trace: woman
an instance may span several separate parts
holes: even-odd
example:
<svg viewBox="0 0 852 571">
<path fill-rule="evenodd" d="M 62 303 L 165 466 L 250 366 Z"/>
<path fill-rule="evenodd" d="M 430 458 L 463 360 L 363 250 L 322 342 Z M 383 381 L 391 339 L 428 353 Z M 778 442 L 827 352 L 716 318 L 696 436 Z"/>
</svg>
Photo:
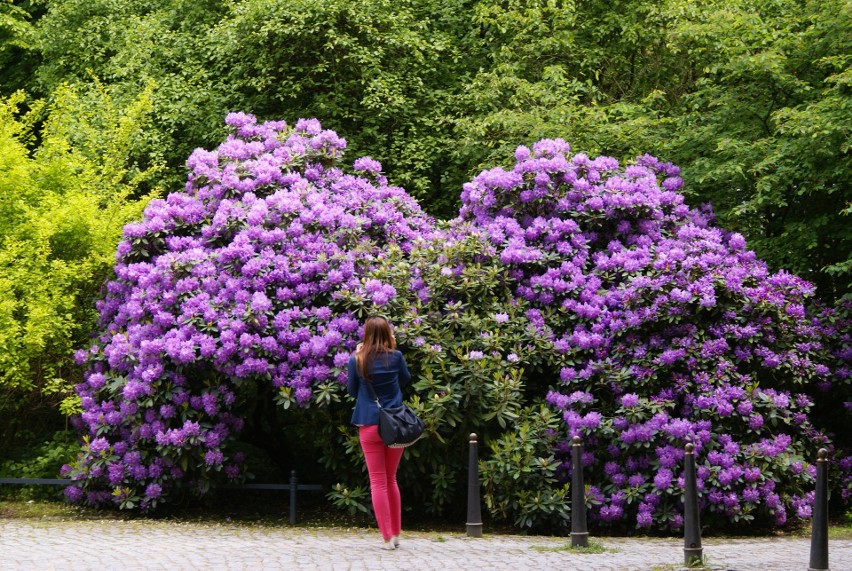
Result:
<svg viewBox="0 0 852 571">
<path fill-rule="evenodd" d="M 383 541 L 380 547 L 390 550 L 398 547 L 401 528 L 401 503 L 396 474 L 403 452 L 403 448 L 390 448 L 385 446 L 378 432 L 379 412 L 376 396 L 383 407 L 396 407 L 402 404 L 401 387 L 410 383 L 410 375 L 404 357 L 396 348 L 396 342 L 388 321 L 380 317 L 374 317 L 367 320 L 364 325 L 363 341 L 350 358 L 348 365 L 348 393 L 357 399 L 350 422 L 359 427 L 359 439 L 365 458 L 370 480 L 372 503 Z"/>
</svg>

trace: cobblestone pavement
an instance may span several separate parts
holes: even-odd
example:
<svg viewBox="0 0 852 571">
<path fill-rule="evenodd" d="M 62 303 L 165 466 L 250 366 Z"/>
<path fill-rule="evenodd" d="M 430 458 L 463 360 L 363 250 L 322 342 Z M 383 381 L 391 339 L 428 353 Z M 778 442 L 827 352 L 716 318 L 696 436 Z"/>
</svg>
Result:
<svg viewBox="0 0 852 571">
<path fill-rule="evenodd" d="M 158 521 L 54 520 L 0 519 L 0 571 L 92 571 L 301 570 L 308 571 L 425 570 L 508 570 L 549 569 L 593 571 L 673 571 L 683 568 L 683 542 L 677 539 L 651 539 L 591 538 L 605 548 L 605 552 L 580 554 L 563 549 L 571 542 L 565 537 L 486 535 L 481 539 L 466 538 L 463 525 L 458 533 L 418 532 L 404 534 L 399 550 L 381 551 L 377 531 L 362 529 L 312 529 L 229 523 L 179 523 Z M 806 571 L 809 565 L 810 538 L 758 539 L 706 539 L 702 543 L 709 570 Z M 829 567 L 835 571 L 852 570 L 852 540 L 832 540 L 829 545 Z"/>
</svg>

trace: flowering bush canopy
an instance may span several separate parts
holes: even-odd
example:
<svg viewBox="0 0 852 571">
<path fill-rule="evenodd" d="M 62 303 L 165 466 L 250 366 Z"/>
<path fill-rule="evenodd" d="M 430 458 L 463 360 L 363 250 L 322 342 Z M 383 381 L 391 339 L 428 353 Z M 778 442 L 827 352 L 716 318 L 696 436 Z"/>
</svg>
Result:
<svg viewBox="0 0 852 571">
<path fill-rule="evenodd" d="M 684 443 L 693 442 L 702 459 L 697 476 L 704 508 L 734 522 L 751 520 L 759 511 L 767 512 L 782 526 L 790 513 L 803 519 L 810 516 L 815 447 L 830 444 L 809 422 L 813 386 L 825 392 L 832 387 L 831 360 L 820 321 L 806 314 L 805 303 L 813 288 L 806 281 L 783 272 L 771 274 L 746 246 L 743 236 L 713 228 L 710 207 L 694 210 L 684 205 L 678 168 L 645 155 L 624 169 L 613 158 L 570 154 L 567 142 L 547 140 L 517 150 L 515 168 L 486 170 L 464 187 L 460 217 L 486 234 L 515 284 L 516 297 L 528 303 L 527 319 L 551 345 L 560 382 L 546 397 L 549 404 L 562 412 L 568 436 L 582 435 L 586 444 L 585 465 L 591 468 L 592 519 L 619 524 L 628 516 L 639 527 L 681 525 L 679 495 Z M 567 439 L 556 447 L 570 469 L 570 443 Z"/>
<path fill-rule="evenodd" d="M 761 519 L 782 526 L 789 516 L 808 518 L 812 502 L 814 446 L 834 446 L 811 422 L 815 395 L 849 390 L 850 349 L 841 321 L 818 320 L 806 308 L 812 285 L 783 271 L 772 275 L 739 235 L 714 228 L 710 206 L 695 210 L 685 205 L 678 168 L 645 155 L 626 167 L 611 158 L 571 154 L 568 143 L 558 139 L 518 148 L 514 167 L 485 170 L 463 188 L 460 216 L 447 224 L 435 224 L 402 189 L 387 185 L 378 162 L 360 157 L 349 175 L 337 165 L 346 142 L 314 120 L 257 124 L 252 116 L 234 113 L 227 118 L 235 133 L 214 152 L 198 150 L 188 160 L 191 171 L 185 191 L 151 203 L 142 222 L 127 226 L 101 312 L 101 333 L 90 349 L 77 354 L 88 369 L 80 387 L 84 447 L 76 463 L 65 470 L 76 483 L 66 489 L 70 500 L 153 508 L 178 484 L 203 493 L 219 475 L 240 478 L 242 459 L 228 448 L 245 423 L 241 388 L 247 383 L 271 383 L 279 406 L 335 405 L 345 379 L 344 366 L 358 339 L 360 319 L 368 312 L 388 312 L 397 324 L 397 336 L 419 378 L 415 402 L 436 441 L 422 443 L 421 466 L 430 466 L 435 505 L 451 503 L 455 457 L 437 443 L 470 430 L 503 435 L 491 441 L 492 459 L 485 462 L 486 499 L 492 511 L 528 527 L 550 517 L 567 522 L 570 437 L 584 437 L 592 519 L 603 525 L 680 527 L 683 446 L 696 444 L 700 493 L 706 511 L 732 523 Z M 526 452 L 520 472 L 541 474 L 533 478 L 504 477 L 518 457 L 506 449 L 522 446 Z M 847 458 L 838 463 L 849 477 Z"/>
<path fill-rule="evenodd" d="M 228 455 L 226 443 L 245 423 L 237 412 L 239 387 L 245 381 L 272 383 L 282 404 L 306 404 L 330 383 L 343 383 L 348 355 L 357 341 L 359 320 L 349 312 L 331 310 L 338 290 L 357 291 L 379 308 L 396 294 L 393 287 L 375 280 L 360 282 L 365 269 L 379 262 L 390 244 L 409 251 L 415 239 L 428 236 L 433 223 L 403 190 L 388 185 L 376 160 L 360 157 L 353 166 L 361 175 L 344 174 L 336 164 L 347 143 L 315 120 L 300 120 L 292 129 L 283 122 L 258 123 L 248 114 L 230 114 L 226 120 L 235 132 L 213 153 L 198 149 L 187 161 L 191 172 L 185 190 L 150 203 L 141 222 L 126 226 L 117 254 L 116 279 L 107 284 L 107 296 L 99 305 L 102 332 L 89 350 L 77 352 L 78 362 L 88 366 L 85 383 L 77 387 L 84 410 L 80 420 L 86 435 L 85 449 L 69 475 L 81 484 L 66 489 L 70 500 L 97 503 L 111 500 L 124 507 L 153 507 L 166 489 L 185 479 L 204 492 L 211 476 L 222 470 L 230 480 L 239 476 L 241 457 Z"/>
</svg>

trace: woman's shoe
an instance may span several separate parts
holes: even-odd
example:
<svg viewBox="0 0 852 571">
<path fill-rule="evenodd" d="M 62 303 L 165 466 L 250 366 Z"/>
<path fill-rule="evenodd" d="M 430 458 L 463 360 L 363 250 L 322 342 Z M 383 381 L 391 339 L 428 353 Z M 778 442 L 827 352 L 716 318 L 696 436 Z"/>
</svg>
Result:
<svg viewBox="0 0 852 571">
<path fill-rule="evenodd" d="M 396 548 L 393 542 L 389 539 L 390 540 L 382 540 L 382 542 L 380 546 L 381 549 L 386 550 L 393 550 Z"/>
<path fill-rule="evenodd" d="M 394 548 L 399 548 L 400 542 L 400 540 L 399 535 L 395 535 L 391 537 L 391 541 L 394 546 Z"/>
</svg>

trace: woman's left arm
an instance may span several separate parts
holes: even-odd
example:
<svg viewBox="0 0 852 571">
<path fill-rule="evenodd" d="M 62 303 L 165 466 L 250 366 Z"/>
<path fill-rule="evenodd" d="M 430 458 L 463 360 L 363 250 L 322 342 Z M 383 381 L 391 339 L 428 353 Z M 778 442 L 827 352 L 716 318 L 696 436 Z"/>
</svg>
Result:
<svg viewBox="0 0 852 571">
<path fill-rule="evenodd" d="M 348 363 L 347 372 L 348 379 L 347 386 L 347 390 L 350 395 L 357 398 L 359 386 L 358 385 L 358 377 L 356 373 L 356 362 L 354 358 L 355 357 L 351 357 Z"/>
</svg>

